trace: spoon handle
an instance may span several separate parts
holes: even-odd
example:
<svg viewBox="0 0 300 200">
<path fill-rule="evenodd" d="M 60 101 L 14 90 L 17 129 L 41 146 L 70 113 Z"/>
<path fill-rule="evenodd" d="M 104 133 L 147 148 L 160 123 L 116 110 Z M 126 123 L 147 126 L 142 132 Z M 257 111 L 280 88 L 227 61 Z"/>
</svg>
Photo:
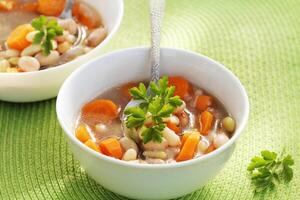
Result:
<svg viewBox="0 0 300 200">
<path fill-rule="evenodd" d="M 151 81 L 157 82 L 158 81 L 160 76 L 159 73 L 160 49 L 160 35 L 162 23 L 163 15 L 164 14 L 165 0 L 150 0 L 150 7 L 151 27 L 151 51 L 150 55 L 151 71 Z"/>
</svg>

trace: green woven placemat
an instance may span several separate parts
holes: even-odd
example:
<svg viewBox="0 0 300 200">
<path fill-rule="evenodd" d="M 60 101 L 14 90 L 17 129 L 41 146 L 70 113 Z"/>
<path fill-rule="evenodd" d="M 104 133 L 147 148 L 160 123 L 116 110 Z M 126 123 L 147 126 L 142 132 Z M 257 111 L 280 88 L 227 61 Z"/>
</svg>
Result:
<svg viewBox="0 0 300 200">
<path fill-rule="evenodd" d="M 282 199 L 294 200 L 300 199 L 300 58 L 300 0 L 168 0 L 164 22 L 162 45 L 187 49 L 201 53 L 220 61 L 231 69 L 240 79 L 245 86 L 250 98 L 251 110 L 248 126 L 242 136 L 232 157 L 217 177 L 201 189 L 182 198 L 187 199 Z M 124 198 L 106 190 L 89 178 L 72 156 L 63 137 L 63 133 L 56 119 L 55 106 L 55 99 L 38 103 L 24 104 L 0 103 L 0 199 L 122 199 Z M 279 187 L 276 191 L 264 193 L 257 196 L 253 195 L 247 175 L 246 167 L 250 158 L 264 148 L 279 151 L 284 147 L 292 154 L 296 161 L 294 169 L 295 177 L 289 185 Z M 110 44 L 106 47 L 105 51 L 110 51 L 121 48 L 149 44 L 147 0 L 126 0 L 125 17 L 119 32 Z"/>
</svg>

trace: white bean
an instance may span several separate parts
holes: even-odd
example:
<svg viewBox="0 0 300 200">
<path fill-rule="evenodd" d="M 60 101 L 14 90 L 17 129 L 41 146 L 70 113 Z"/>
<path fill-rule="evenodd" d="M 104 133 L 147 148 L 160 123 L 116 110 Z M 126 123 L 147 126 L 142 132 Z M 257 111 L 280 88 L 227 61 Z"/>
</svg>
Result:
<svg viewBox="0 0 300 200">
<path fill-rule="evenodd" d="M 12 57 L 8 59 L 9 63 L 14 66 L 18 65 L 18 62 L 20 58 L 18 57 Z"/>
<path fill-rule="evenodd" d="M 233 132 L 235 129 L 235 121 L 232 117 L 228 116 L 224 118 L 221 123 L 222 123 L 222 127 L 227 131 L 229 132 Z"/>
<path fill-rule="evenodd" d="M 30 45 L 24 49 L 23 50 L 21 53 L 21 56 L 32 56 L 36 54 L 41 51 L 41 46 L 38 44 L 32 44 Z"/>
<path fill-rule="evenodd" d="M 39 62 L 36 58 L 28 56 L 24 56 L 20 58 L 18 62 L 18 65 L 21 69 L 22 70 L 26 72 L 34 71 L 38 71 L 40 67 L 40 63 Z"/>
<path fill-rule="evenodd" d="M 200 140 L 198 144 L 198 152 L 200 153 L 204 153 L 209 146 L 209 142 L 205 139 L 204 138 Z"/>
<path fill-rule="evenodd" d="M 92 31 L 89 35 L 87 39 L 88 46 L 95 47 L 103 41 L 107 35 L 107 30 L 106 32 L 105 28 L 101 27 L 99 28 L 98 28 Z"/>
<path fill-rule="evenodd" d="M 40 63 L 43 66 L 47 66 L 56 64 L 59 60 L 60 57 L 58 51 L 54 51 L 56 50 L 52 51 L 51 51 L 49 55 L 46 56 L 41 53 L 38 53 L 35 57 Z"/>
<path fill-rule="evenodd" d="M 39 32 L 37 31 L 31 31 L 33 32 L 29 32 L 26 36 L 26 40 L 30 42 L 33 42 L 35 35 Z"/>
<path fill-rule="evenodd" d="M 4 58 L 17 57 L 20 55 L 20 51 L 12 49 L 8 49 L 4 51 L 1 51 L 0 53 L 0 57 Z"/>
<path fill-rule="evenodd" d="M 163 122 L 170 122 L 170 123 L 178 125 L 180 121 L 179 120 L 177 116 L 173 115 L 169 116 L 171 117 L 163 118 Z"/>
<path fill-rule="evenodd" d="M 123 157 L 122 159 L 126 161 L 136 160 L 137 156 L 137 153 L 135 149 L 131 148 L 127 150 L 123 156 Z"/>
<path fill-rule="evenodd" d="M 179 146 L 181 144 L 180 137 L 172 130 L 167 127 L 166 126 L 162 132 L 163 136 L 167 141 L 169 146 L 176 147 L 174 146 Z"/>
<path fill-rule="evenodd" d="M 68 51 L 71 47 L 71 44 L 68 42 L 63 42 L 58 45 L 58 49 L 57 49 L 59 53 L 63 54 L 64 53 Z"/>
<path fill-rule="evenodd" d="M 124 135 L 129 138 L 133 140 L 137 143 L 141 142 L 140 141 L 140 139 L 138 133 L 135 128 L 130 128 L 132 129 L 127 128 L 124 124 L 123 131 L 124 129 Z"/>
<path fill-rule="evenodd" d="M 160 142 L 149 141 L 148 143 L 144 144 L 143 145 L 144 149 L 149 150 L 165 150 L 167 148 L 168 144 L 167 140 L 164 138 L 162 138 L 162 142 L 158 143 Z"/>
<path fill-rule="evenodd" d="M 213 143 L 216 148 L 218 148 L 225 144 L 229 139 L 227 135 L 223 134 L 217 134 L 217 135 L 214 139 Z"/>
<path fill-rule="evenodd" d="M 131 139 L 127 137 L 122 137 L 119 141 L 124 150 L 127 151 L 129 149 L 134 149 L 137 153 L 138 151 L 138 147 L 136 143 Z"/>
<path fill-rule="evenodd" d="M 77 26 L 78 26 L 76 22 L 73 19 L 69 18 L 68 19 L 58 20 L 58 23 L 61 27 L 62 25 L 62 28 L 66 30 L 71 34 L 73 35 L 77 33 Z"/>
<path fill-rule="evenodd" d="M 167 155 L 165 151 L 144 151 L 143 154 L 146 158 L 155 158 L 165 160 L 167 157 Z"/>
<path fill-rule="evenodd" d="M 5 60 L 0 60 L 0 72 L 6 72 L 9 67 L 10 67 L 10 64 L 7 60 L 3 59 Z"/>
<path fill-rule="evenodd" d="M 77 38 L 73 35 L 70 34 L 66 36 L 66 41 L 68 41 L 70 43 L 74 43 L 76 39 Z"/>
</svg>

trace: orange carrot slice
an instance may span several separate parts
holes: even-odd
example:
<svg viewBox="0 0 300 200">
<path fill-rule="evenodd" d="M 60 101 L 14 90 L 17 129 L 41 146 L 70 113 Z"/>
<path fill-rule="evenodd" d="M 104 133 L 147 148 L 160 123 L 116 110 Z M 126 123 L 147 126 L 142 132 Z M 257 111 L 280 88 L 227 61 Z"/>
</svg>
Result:
<svg viewBox="0 0 300 200">
<path fill-rule="evenodd" d="M 213 98 L 210 96 L 205 95 L 201 95 L 197 97 L 196 104 L 196 108 L 200 111 L 204 111 L 210 106 L 213 104 Z"/>
<path fill-rule="evenodd" d="M 79 2 L 75 2 L 72 8 L 72 14 L 78 21 L 86 26 L 90 29 L 98 27 L 101 24 L 100 17 L 97 12 L 84 3 Z"/>
<path fill-rule="evenodd" d="M 13 30 L 10 34 L 7 39 L 7 43 L 9 47 L 10 48 L 22 51 L 25 48 L 30 45 L 30 42 L 26 40 L 26 35 L 30 32 L 34 31 L 34 28 L 29 24 L 22 24 L 24 25 L 20 25 Z"/>
<path fill-rule="evenodd" d="M 212 144 L 206 149 L 205 154 L 207 154 L 215 150 L 216 149 L 214 145 Z"/>
<path fill-rule="evenodd" d="M 177 162 L 188 160 L 192 159 L 194 156 L 198 144 L 200 139 L 200 135 L 196 133 L 191 133 L 187 138 L 182 147 L 181 150 L 178 155 L 176 159 Z"/>
<path fill-rule="evenodd" d="M 178 126 L 174 123 L 172 123 L 168 121 L 166 124 L 168 128 L 172 130 L 176 133 L 179 133 L 180 131 L 180 127 Z"/>
<path fill-rule="evenodd" d="M 209 132 L 212 126 L 213 118 L 213 114 L 208 111 L 203 111 L 205 112 L 202 112 L 199 118 L 199 121 L 201 130 L 201 134 L 204 135 L 208 135 Z"/>
<path fill-rule="evenodd" d="M 30 12 L 36 12 L 38 9 L 38 3 L 36 2 L 25 2 L 27 3 L 22 3 L 19 7 L 21 11 Z"/>
<path fill-rule="evenodd" d="M 38 0 L 38 12 L 44 15 L 51 16 L 59 16 L 62 12 L 64 9 L 66 2 L 66 0 Z"/>
<path fill-rule="evenodd" d="M 125 98 L 130 99 L 132 98 L 130 93 L 129 90 L 134 87 L 137 87 L 138 85 L 138 83 L 130 82 L 132 83 L 128 83 L 122 86 L 121 90 L 122 96 L 127 97 Z"/>
<path fill-rule="evenodd" d="M 88 147 L 98 152 L 100 152 L 99 148 L 95 142 L 90 139 L 88 140 L 84 143 L 87 147 Z"/>
<path fill-rule="evenodd" d="M 182 99 L 183 99 L 189 96 L 192 92 L 192 88 L 190 84 L 187 80 L 180 76 L 175 76 L 173 77 L 169 77 L 169 86 L 173 86 L 177 87 L 175 89 L 174 95 L 176 96 L 177 95 Z"/>
<path fill-rule="evenodd" d="M 90 125 L 95 125 L 96 123 L 103 122 L 107 121 L 112 120 L 118 117 L 118 106 L 110 100 L 104 99 L 98 99 L 90 102 L 83 106 L 82 111 L 82 117 L 84 121 L 85 122 Z"/>
<path fill-rule="evenodd" d="M 75 134 L 76 138 L 80 140 L 80 141 L 84 143 L 90 139 L 91 138 L 88 131 L 85 126 L 86 125 L 80 124 L 82 125 L 78 126 L 75 132 Z"/>
<path fill-rule="evenodd" d="M 123 153 L 121 145 L 119 141 L 115 138 L 108 138 L 110 139 L 103 140 L 100 144 L 100 149 L 102 153 L 108 156 L 115 157 L 113 158 L 121 159 L 123 155 Z"/>
</svg>

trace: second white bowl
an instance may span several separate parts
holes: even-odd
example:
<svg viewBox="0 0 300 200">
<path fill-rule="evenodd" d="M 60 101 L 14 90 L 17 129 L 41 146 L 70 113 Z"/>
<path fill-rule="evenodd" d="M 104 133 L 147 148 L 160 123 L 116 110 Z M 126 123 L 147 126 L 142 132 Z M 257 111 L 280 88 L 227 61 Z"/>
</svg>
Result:
<svg viewBox="0 0 300 200">
<path fill-rule="evenodd" d="M 119 27 L 123 16 L 123 0 L 83 0 L 88 4 L 93 6 L 100 14 L 108 31 L 108 35 L 103 42 L 96 47 L 90 52 L 67 63 L 56 67 L 36 72 L 16 73 L 0 73 L 0 100 L 15 102 L 28 102 L 44 100 L 55 97 L 58 93 L 60 87 L 69 74 L 81 65 L 101 54 L 102 47 L 107 44 Z"/>
<path fill-rule="evenodd" d="M 146 79 L 150 77 L 150 70 L 148 62 L 149 48 L 133 48 L 119 51 L 108 54 L 89 63 L 79 69 L 70 76 L 63 85 L 59 93 L 57 100 L 57 115 L 75 158 L 79 160 L 82 166 L 91 177 L 106 188 L 112 191 L 130 198 L 145 199 L 166 199 L 178 197 L 199 189 L 219 172 L 232 154 L 237 140 L 245 126 L 248 118 L 249 108 L 248 98 L 244 89 L 239 80 L 227 69 L 222 65 L 204 56 L 187 51 L 167 48 L 163 48 L 161 52 L 161 71 L 162 75 L 179 75 L 183 76 L 196 85 L 207 90 L 221 101 L 225 107 L 233 116 L 236 120 L 237 126 L 235 133 L 229 141 L 221 147 L 213 152 L 196 159 L 178 163 L 149 165 L 130 163 L 105 156 L 90 149 L 80 142 L 74 135 L 75 123 L 83 104 L 98 96 L 100 94 L 110 88 L 130 81 Z"/>
</svg>

